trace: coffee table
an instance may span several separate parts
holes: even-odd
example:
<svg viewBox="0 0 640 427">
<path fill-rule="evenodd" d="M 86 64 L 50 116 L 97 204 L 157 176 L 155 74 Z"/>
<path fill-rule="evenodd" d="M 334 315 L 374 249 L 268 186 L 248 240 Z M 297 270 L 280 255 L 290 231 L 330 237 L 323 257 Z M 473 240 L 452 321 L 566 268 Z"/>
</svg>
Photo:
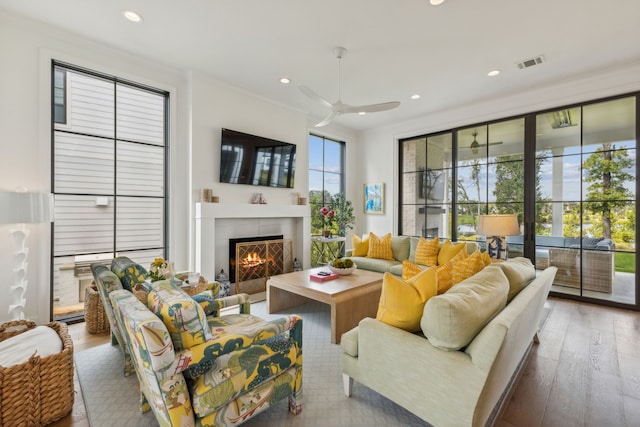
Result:
<svg viewBox="0 0 640 427">
<path fill-rule="evenodd" d="M 272 276 L 267 282 L 267 311 L 271 314 L 315 300 L 331 306 L 331 343 L 339 344 L 343 333 L 348 331 L 357 325 L 364 317 L 376 317 L 381 290 L 383 275 L 380 273 L 357 269 L 350 275 L 323 282 L 317 282 L 310 279 L 310 273 L 321 271 L 328 271 L 327 266 Z"/>
</svg>

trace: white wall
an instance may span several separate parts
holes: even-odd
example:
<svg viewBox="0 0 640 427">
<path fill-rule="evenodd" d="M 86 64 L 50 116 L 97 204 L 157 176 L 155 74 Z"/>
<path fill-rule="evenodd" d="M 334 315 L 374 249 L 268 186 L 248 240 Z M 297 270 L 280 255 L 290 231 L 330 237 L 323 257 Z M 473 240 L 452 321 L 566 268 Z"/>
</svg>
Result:
<svg viewBox="0 0 640 427">
<path fill-rule="evenodd" d="M 460 108 L 434 113 L 388 127 L 361 132 L 357 135 L 358 147 L 362 168 L 360 176 L 361 182 L 385 182 L 385 215 L 366 215 L 357 227 L 362 234 L 371 231 L 377 233 L 396 232 L 398 227 L 397 197 L 398 189 L 398 140 L 404 138 L 446 130 L 462 126 L 573 104 L 632 92 L 640 90 L 640 61 L 614 70 L 578 77 L 543 88 L 533 88 L 528 91 L 501 98 L 492 99 L 485 102 Z"/>
<path fill-rule="evenodd" d="M 186 103 L 183 98 L 186 94 L 186 80 L 182 72 L 123 53 L 66 32 L 46 26 L 0 11 L 0 133 L 0 191 L 13 191 L 20 186 L 34 192 L 51 192 L 50 71 L 52 58 L 136 81 L 169 91 L 171 99 L 170 139 L 172 143 L 170 172 L 172 176 L 170 194 L 172 200 L 170 237 L 171 253 L 176 255 L 176 266 L 188 262 L 188 219 L 182 206 L 186 205 L 188 174 L 181 173 L 189 167 L 186 147 L 188 143 Z M 25 315 L 39 323 L 48 322 L 50 317 L 50 226 L 44 224 L 31 226 L 31 234 L 28 240 L 29 256 L 27 301 Z M 0 322 L 8 320 L 9 288 L 13 282 L 13 253 L 15 246 L 9 235 L 10 225 L 0 225 Z"/>
</svg>

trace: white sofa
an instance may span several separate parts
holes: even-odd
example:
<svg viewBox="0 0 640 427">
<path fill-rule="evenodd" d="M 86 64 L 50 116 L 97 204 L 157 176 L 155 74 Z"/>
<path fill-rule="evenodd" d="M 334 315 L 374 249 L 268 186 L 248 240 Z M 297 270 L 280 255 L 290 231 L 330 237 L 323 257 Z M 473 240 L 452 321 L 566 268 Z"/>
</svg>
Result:
<svg viewBox="0 0 640 427">
<path fill-rule="evenodd" d="M 531 348 L 544 312 L 544 304 L 556 272 L 556 267 L 548 267 L 536 277 L 535 269 L 528 259 L 517 258 L 500 264 L 494 264 L 451 288 L 448 292 L 431 298 L 425 306 L 421 323 L 423 333 L 411 333 L 370 318 L 363 319 L 356 328 L 344 334 L 342 338 L 344 387 L 346 396 L 351 396 L 353 379 L 385 396 L 434 426 L 478 426 L 491 425 L 499 411 L 501 402 Z"/>
</svg>

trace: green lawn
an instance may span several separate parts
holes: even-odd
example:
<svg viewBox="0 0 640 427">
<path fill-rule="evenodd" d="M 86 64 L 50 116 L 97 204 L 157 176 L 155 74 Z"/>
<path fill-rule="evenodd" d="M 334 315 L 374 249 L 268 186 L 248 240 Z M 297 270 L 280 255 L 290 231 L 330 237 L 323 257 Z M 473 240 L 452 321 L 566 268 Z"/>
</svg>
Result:
<svg viewBox="0 0 640 427">
<path fill-rule="evenodd" d="M 634 273 L 635 271 L 635 252 L 615 252 L 615 271 L 621 272 L 625 272 Z"/>
</svg>

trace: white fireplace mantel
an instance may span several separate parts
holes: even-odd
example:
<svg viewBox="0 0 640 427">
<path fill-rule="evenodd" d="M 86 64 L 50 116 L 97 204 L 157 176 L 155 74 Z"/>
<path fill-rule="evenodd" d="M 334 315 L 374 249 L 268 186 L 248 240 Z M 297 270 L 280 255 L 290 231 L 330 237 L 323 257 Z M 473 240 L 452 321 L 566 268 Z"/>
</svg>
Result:
<svg viewBox="0 0 640 427">
<path fill-rule="evenodd" d="M 283 237 L 292 239 L 294 243 L 294 256 L 302 261 L 304 268 L 310 268 L 311 220 L 310 207 L 306 205 L 245 204 L 205 203 L 196 203 L 195 210 L 195 269 L 208 279 L 212 281 L 221 268 L 227 269 L 224 263 L 220 261 L 220 254 L 216 258 L 216 251 L 225 253 L 228 262 L 228 255 L 225 250 L 228 238 L 220 239 L 217 236 L 216 227 L 230 226 L 236 220 L 254 220 L 266 222 L 270 230 L 267 234 L 283 234 L 272 231 L 273 227 L 277 227 L 277 219 L 281 218 L 294 221 L 295 225 L 292 235 Z"/>
</svg>

